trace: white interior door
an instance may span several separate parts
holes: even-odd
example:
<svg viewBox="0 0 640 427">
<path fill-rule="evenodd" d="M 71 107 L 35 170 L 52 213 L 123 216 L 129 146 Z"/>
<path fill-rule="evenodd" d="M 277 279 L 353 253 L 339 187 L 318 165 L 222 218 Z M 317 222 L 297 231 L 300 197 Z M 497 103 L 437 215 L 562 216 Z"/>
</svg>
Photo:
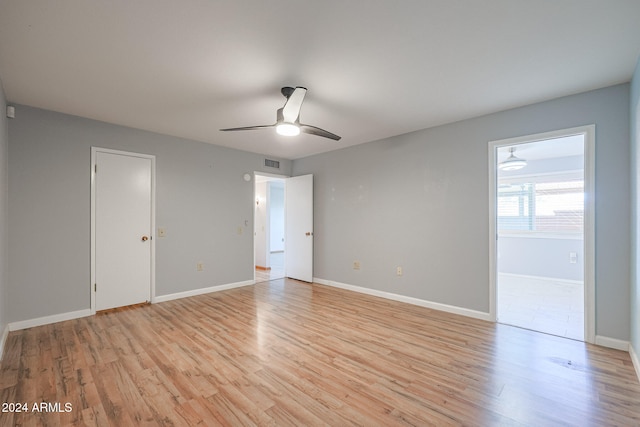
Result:
<svg viewBox="0 0 640 427">
<path fill-rule="evenodd" d="M 94 153 L 94 227 L 95 243 L 94 277 L 95 309 L 100 310 L 151 301 L 152 269 L 152 185 L 153 157 L 117 152 L 98 152 Z"/>
<path fill-rule="evenodd" d="M 313 282 L 313 175 L 304 175 L 296 177 L 288 178 L 285 185 L 285 262 L 286 276 L 291 278 L 309 282 Z"/>
</svg>

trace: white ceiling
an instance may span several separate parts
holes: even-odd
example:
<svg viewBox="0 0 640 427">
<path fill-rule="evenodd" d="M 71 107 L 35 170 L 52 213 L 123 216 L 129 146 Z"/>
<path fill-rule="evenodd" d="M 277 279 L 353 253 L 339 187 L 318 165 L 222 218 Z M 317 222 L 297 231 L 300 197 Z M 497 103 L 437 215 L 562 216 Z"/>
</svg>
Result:
<svg viewBox="0 0 640 427">
<path fill-rule="evenodd" d="M 640 52 L 640 0 L 321 0 L 226 0 L 103 0 L 0 0 L 0 74 L 8 101 L 283 158 L 293 159 L 553 98 L 629 81 Z M 219 132 L 221 128 L 275 123 L 276 110 L 284 104 L 281 86 L 306 86 L 308 90 L 300 120 L 343 136 L 340 143 L 308 134 L 289 139 L 269 131 Z"/>
<path fill-rule="evenodd" d="M 498 154 L 497 161 L 500 162 L 507 159 L 510 154 L 509 148 L 515 148 L 514 156 L 527 160 L 537 160 L 575 156 L 584 156 L 585 143 L 583 135 L 571 135 L 573 136 L 557 137 L 528 143 L 524 143 L 516 145 L 507 145 L 498 148 Z"/>
</svg>

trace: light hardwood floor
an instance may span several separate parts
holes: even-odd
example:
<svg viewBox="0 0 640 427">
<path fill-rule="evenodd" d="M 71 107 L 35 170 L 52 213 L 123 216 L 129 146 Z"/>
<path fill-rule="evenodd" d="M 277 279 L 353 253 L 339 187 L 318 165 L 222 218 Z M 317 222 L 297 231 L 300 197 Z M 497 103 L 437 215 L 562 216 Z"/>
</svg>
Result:
<svg viewBox="0 0 640 427">
<path fill-rule="evenodd" d="M 28 403 L 30 413 L 0 412 L 1 426 L 136 425 L 231 425 L 366 425 L 395 425 L 544 426 L 559 425 L 592 426 L 612 425 L 631 426 L 640 424 L 640 386 L 627 353 L 504 325 L 495 324 L 323 286 L 284 279 L 231 290 L 157 304 L 116 310 L 98 315 L 10 333 L 0 373 L 2 403 Z M 41 402 L 60 403 L 60 412 L 31 412 L 31 405 Z M 72 410 L 64 412 L 66 402 Z"/>
</svg>

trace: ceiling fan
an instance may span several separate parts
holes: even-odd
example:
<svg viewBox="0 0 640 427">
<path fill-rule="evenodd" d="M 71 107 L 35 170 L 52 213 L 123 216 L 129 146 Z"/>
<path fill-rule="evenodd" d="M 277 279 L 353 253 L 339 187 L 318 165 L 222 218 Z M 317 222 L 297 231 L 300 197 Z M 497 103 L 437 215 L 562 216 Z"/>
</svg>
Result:
<svg viewBox="0 0 640 427">
<path fill-rule="evenodd" d="M 299 118 L 301 108 L 307 89 L 303 87 L 282 87 L 281 92 L 287 99 L 284 106 L 277 110 L 277 118 L 276 123 L 269 125 L 263 125 L 243 127 L 220 129 L 222 131 L 232 131 L 255 130 L 271 128 L 275 128 L 278 134 L 288 136 L 293 136 L 304 133 L 323 137 L 338 141 L 341 137 L 325 130 L 317 127 L 300 123 Z"/>
</svg>

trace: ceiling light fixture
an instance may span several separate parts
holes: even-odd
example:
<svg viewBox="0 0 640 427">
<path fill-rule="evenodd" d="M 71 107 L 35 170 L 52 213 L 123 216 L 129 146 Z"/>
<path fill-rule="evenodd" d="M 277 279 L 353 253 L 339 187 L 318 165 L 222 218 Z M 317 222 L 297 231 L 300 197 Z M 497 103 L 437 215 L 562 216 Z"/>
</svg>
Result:
<svg viewBox="0 0 640 427">
<path fill-rule="evenodd" d="M 276 127 L 276 132 L 281 135 L 286 136 L 296 136 L 300 134 L 300 128 L 296 124 L 288 123 L 279 123 Z"/>
<path fill-rule="evenodd" d="M 277 134 L 288 136 L 295 136 L 304 133 L 319 136 L 337 141 L 341 139 L 341 137 L 325 130 L 317 127 L 300 123 L 300 111 L 307 89 L 303 87 L 282 87 L 281 94 L 287 98 L 285 105 L 276 111 L 276 123 L 269 125 L 263 125 L 243 127 L 220 129 L 222 131 L 239 131 L 264 129 L 276 127 Z"/>
<path fill-rule="evenodd" d="M 527 161 L 523 159 L 519 158 L 514 155 L 516 148 L 511 146 L 509 149 L 510 154 L 507 159 L 499 163 L 498 168 L 503 171 L 513 171 L 521 169 L 527 165 Z"/>
</svg>

